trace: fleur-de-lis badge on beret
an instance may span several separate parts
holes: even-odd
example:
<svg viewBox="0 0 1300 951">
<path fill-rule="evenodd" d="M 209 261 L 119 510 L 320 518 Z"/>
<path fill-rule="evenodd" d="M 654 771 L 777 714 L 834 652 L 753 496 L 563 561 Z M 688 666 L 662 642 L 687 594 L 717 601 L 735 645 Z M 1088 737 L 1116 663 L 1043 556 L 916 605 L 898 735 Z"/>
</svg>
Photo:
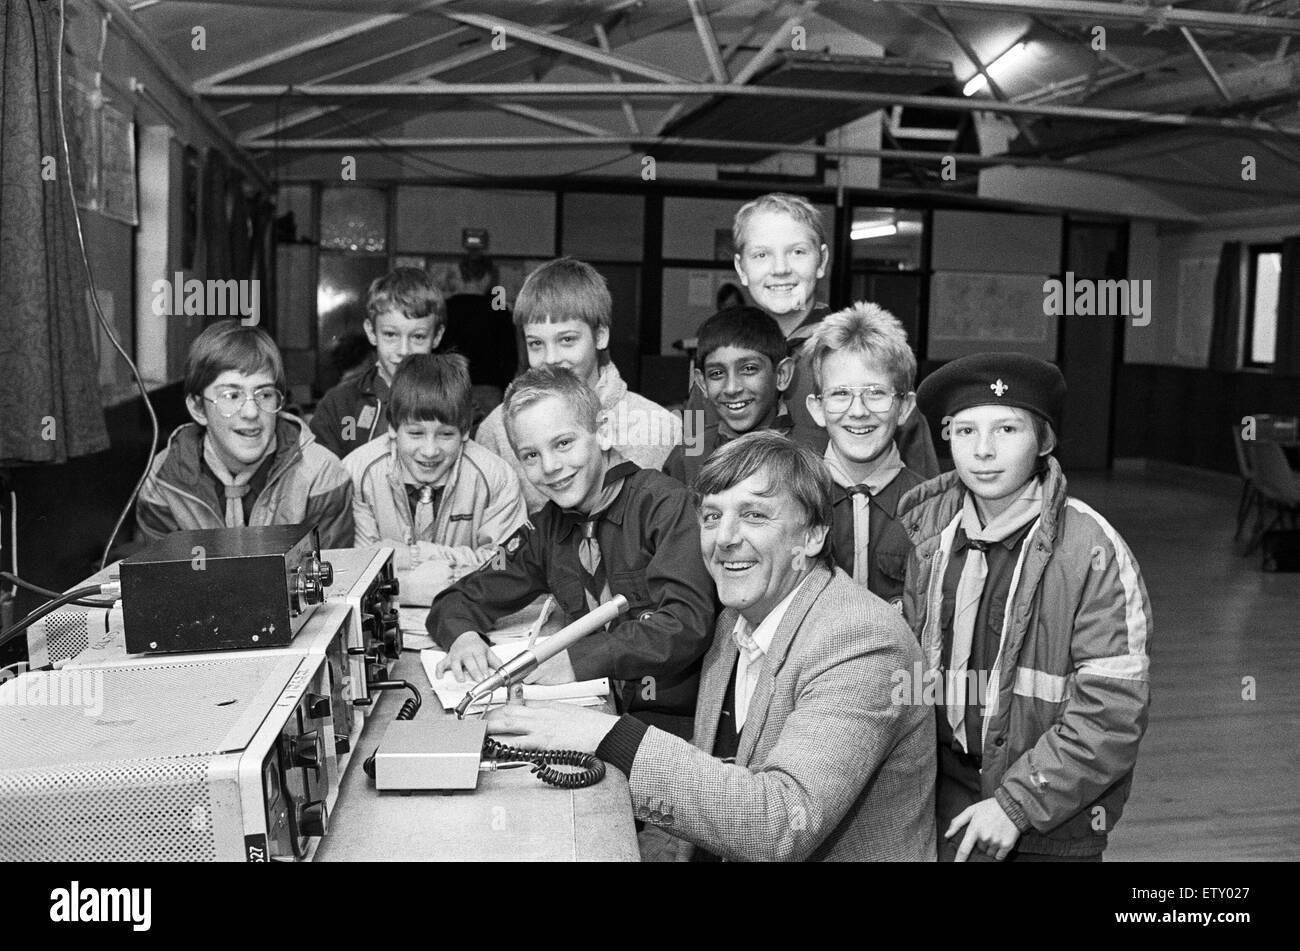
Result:
<svg viewBox="0 0 1300 951">
<path fill-rule="evenodd" d="M 1000 378 L 994 384 L 990 384 L 990 389 L 994 392 L 996 396 L 1000 398 L 1009 388 Z"/>
</svg>

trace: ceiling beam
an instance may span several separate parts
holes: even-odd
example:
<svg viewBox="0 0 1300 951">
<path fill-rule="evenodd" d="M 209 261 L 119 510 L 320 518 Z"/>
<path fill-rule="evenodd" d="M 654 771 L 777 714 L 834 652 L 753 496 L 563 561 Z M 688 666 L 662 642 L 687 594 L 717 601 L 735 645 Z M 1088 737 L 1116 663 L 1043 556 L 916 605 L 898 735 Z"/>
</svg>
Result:
<svg viewBox="0 0 1300 951">
<path fill-rule="evenodd" d="M 1219 94 L 1225 102 L 1231 103 L 1233 98 L 1223 81 L 1192 33 L 1185 27 L 1179 27 L 1180 31 L 1204 71 Z"/>
<path fill-rule="evenodd" d="M 935 13 L 939 21 L 941 31 L 949 37 L 975 66 L 979 74 L 983 76 L 990 91 L 996 100 L 1006 102 L 1008 98 L 971 45 L 956 31 L 940 9 L 936 9 Z M 1012 120 L 1020 133 L 1030 145 L 1036 147 L 1039 143 L 1037 137 L 1024 117 L 1013 116 Z M 1024 39 L 1023 35 L 1015 42 L 1019 45 Z M 913 11 L 907 10 L 914 16 L 920 15 Z"/>
<path fill-rule="evenodd" d="M 467 50 L 439 61 L 434 67 L 422 66 L 387 78 L 388 82 L 405 83 L 430 79 L 438 75 L 478 62 L 499 52 L 487 44 L 475 49 Z M 241 131 L 240 138 L 258 138 L 283 132 L 336 112 L 337 106 L 315 106 L 296 111 L 273 121 L 266 122 Z M 390 58 L 406 54 L 424 46 L 470 28 L 462 25 L 456 25 L 447 32 L 368 59 L 353 63 L 331 73 L 312 77 L 310 83 L 319 83 L 361 68 L 371 66 Z M 632 7 L 640 5 L 643 0 L 623 0 L 604 11 L 609 14 L 620 14 Z M 566 29 L 568 25 L 559 25 L 548 29 L 559 31 Z M 235 109 L 247 108 L 252 103 L 243 103 Z M 578 131 L 577 127 L 571 124 L 564 127 Z"/>
<path fill-rule="evenodd" d="M 499 31 L 524 43 L 552 50 L 583 60 L 639 77 L 668 84 L 687 82 L 685 78 L 657 67 L 628 58 L 601 51 L 586 44 L 563 36 L 493 16 L 465 13 L 457 13 L 441 10 L 440 15 L 457 22 L 493 33 Z"/>
<path fill-rule="evenodd" d="M 271 182 L 260 168 L 248 159 L 229 128 L 206 102 L 195 93 L 188 77 L 151 35 L 146 32 L 119 0 L 93 0 L 101 9 L 110 15 L 109 22 L 120 30 L 140 49 L 191 108 L 198 123 L 207 127 L 216 139 L 224 146 L 235 162 L 265 190 L 272 190 Z"/>
<path fill-rule="evenodd" d="M 750 82 L 759 71 L 766 67 L 775 55 L 776 49 L 785 41 L 789 39 L 792 32 L 804 19 L 815 11 L 819 4 L 819 0 L 805 0 L 801 7 L 772 32 L 765 43 L 732 80 L 730 86 L 744 86 Z"/>
<path fill-rule="evenodd" d="M 621 96 L 620 102 L 623 113 L 630 132 L 635 135 L 640 135 L 641 129 L 635 111 L 629 99 Z M 610 53 L 611 48 L 605 28 L 601 23 L 595 23 L 594 32 L 602 52 Z M 610 80 L 615 83 L 621 83 L 622 79 L 621 74 L 616 70 L 610 69 Z"/>
<path fill-rule="evenodd" d="M 360 35 L 407 18 L 412 14 L 387 14 L 325 32 L 264 55 L 231 66 L 196 80 L 194 86 L 201 93 L 210 87 L 267 67 L 280 64 L 290 59 Z M 425 11 L 455 1 L 451 0 L 426 0 L 416 12 Z"/>
<path fill-rule="evenodd" d="M 1270 127 L 1254 120 L 1183 115 L 1136 110 L 976 100 L 966 98 L 797 88 L 704 83 L 479 83 L 409 84 L 369 84 L 297 86 L 281 84 L 215 87 L 206 94 L 210 98 L 256 99 L 301 98 L 341 101 L 358 98 L 426 98 L 445 97 L 468 98 L 595 98 L 616 99 L 621 96 L 661 98 L 716 95 L 849 102 L 878 107 L 895 105 L 966 113 L 985 112 L 1028 116 L 1043 115 L 1066 119 L 1126 123 L 1206 129 L 1221 132 L 1255 131 L 1287 138 L 1300 138 L 1300 129 Z"/>
<path fill-rule="evenodd" d="M 705 54 L 713 81 L 719 83 L 727 83 L 729 78 L 722 60 L 718 44 L 706 11 L 701 0 L 687 0 L 696 30 Z"/>
<path fill-rule="evenodd" d="M 1300 19 L 1177 8 L 1170 5 L 1142 5 L 1096 0 L 1052 0 L 1048 4 L 1038 0 L 888 0 L 897 5 L 944 7 L 951 11 L 960 10 L 1014 13 L 1047 17 L 1128 22 L 1147 25 L 1156 29 L 1179 27 L 1201 30 L 1220 30 L 1266 34 L 1300 34 Z"/>
<path fill-rule="evenodd" d="M 751 23 L 742 35 L 730 45 L 723 55 L 724 66 L 729 65 L 742 48 L 758 34 L 761 24 L 761 19 Z M 659 121 L 656 131 L 662 134 L 686 107 L 687 101 L 682 99 L 668 109 Z M 703 82 L 708 80 L 710 73 L 700 76 L 698 81 Z M 781 4 L 779 0 L 773 9 L 779 9 Z"/>
<path fill-rule="evenodd" d="M 673 137 L 617 135 L 601 138 L 569 137 L 488 136 L 379 138 L 374 136 L 346 138 L 281 140 L 248 143 L 251 149 L 270 151 L 392 151 L 488 149 L 574 148 L 653 146 L 726 148 L 738 151 L 769 152 L 775 149 L 789 153 L 887 159 L 919 163 L 939 163 L 950 156 L 933 151 L 850 147 Z M 959 167 L 1036 167 L 1085 171 L 1118 178 L 1185 187 L 1212 187 L 1216 190 L 1271 197 L 1300 197 L 1300 190 L 1260 189 L 1256 184 L 1170 178 L 1127 172 L 1116 172 L 1113 168 L 1076 161 L 1067 162 L 1006 154 L 992 155 L 958 153 L 951 155 Z"/>
<path fill-rule="evenodd" d="M 450 26 L 445 32 L 423 37 L 419 40 L 363 60 L 351 61 L 344 66 L 323 74 L 316 74 L 306 81 L 314 83 L 328 81 L 393 58 L 399 57 L 458 35 L 469 32 L 469 28 L 458 26 Z M 219 110 L 223 116 L 233 115 L 252 107 L 252 103 L 243 103 Z M 421 67 L 414 79 L 426 78 L 427 68 Z"/>
</svg>

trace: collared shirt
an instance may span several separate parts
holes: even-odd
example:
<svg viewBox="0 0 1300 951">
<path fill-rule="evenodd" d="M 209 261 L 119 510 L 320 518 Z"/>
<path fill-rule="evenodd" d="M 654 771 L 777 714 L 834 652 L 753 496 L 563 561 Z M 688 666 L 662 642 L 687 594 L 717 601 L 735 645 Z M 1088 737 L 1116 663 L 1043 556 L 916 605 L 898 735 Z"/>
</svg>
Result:
<svg viewBox="0 0 1300 951">
<path fill-rule="evenodd" d="M 410 482 L 403 482 L 408 498 L 409 509 L 414 523 L 423 485 Z M 435 514 L 438 512 L 441 500 L 445 488 L 445 484 L 432 487 L 431 499 L 432 509 Z"/>
<path fill-rule="evenodd" d="M 718 448 L 740 436 L 724 422 L 717 420 L 714 409 L 714 420 L 705 426 L 700 436 L 700 442 L 688 455 L 686 444 L 675 446 L 665 461 L 662 471 L 688 486 L 692 484 L 707 460 Z M 777 403 L 765 418 L 749 432 L 769 430 L 788 436 L 792 434 L 794 426 L 788 407 L 779 398 Z M 698 389 L 693 389 L 691 393 L 699 393 Z M 713 407 L 712 403 L 706 400 L 707 405 Z"/>
<path fill-rule="evenodd" d="M 749 623 L 742 615 L 738 616 L 733 635 L 740 647 L 735 678 L 735 698 L 734 703 L 736 730 L 738 735 L 744 726 L 750 702 L 755 691 L 764 660 L 773 638 L 796 595 L 806 581 L 806 576 L 795 587 L 751 632 Z"/>
<path fill-rule="evenodd" d="M 975 685 L 986 682 L 999 650 L 1012 577 L 1025 539 L 1033 526 L 1031 522 L 1001 541 L 991 544 L 985 554 L 987 575 L 976 618 L 967 670 L 969 678 L 973 673 Z M 950 668 L 956 593 L 969 545 L 965 532 L 958 526 L 943 582 L 943 599 L 941 613 L 943 640 L 941 664 L 945 672 Z M 981 754 L 984 691 L 968 688 L 964 722 L 968 749 L 977 761 Z M 951 728 L 947 722 L 946 697 L 940 697 L 936 706 L 939 744 L 950 747 L 954 742 Z M 945 682 L 940 678 L 940 691 L 944 692 Z"/>
<path fill-rule="evenodd" d="M 907 561 L 912 549 L 912 544 L 896 515 L 898 503 L 908 491 L 923 481 L 921 477 L 905 466 L 895 477 L 870 500 L 868 589 L 881 598 L 894 604 L 900 604 L 903 592 Z M 851 491 L 836 484 L 833 489 L 832 525 L 827 541 L 832 558 L 841 569 L 852 576 L 856 541 Z"/>
</svg>

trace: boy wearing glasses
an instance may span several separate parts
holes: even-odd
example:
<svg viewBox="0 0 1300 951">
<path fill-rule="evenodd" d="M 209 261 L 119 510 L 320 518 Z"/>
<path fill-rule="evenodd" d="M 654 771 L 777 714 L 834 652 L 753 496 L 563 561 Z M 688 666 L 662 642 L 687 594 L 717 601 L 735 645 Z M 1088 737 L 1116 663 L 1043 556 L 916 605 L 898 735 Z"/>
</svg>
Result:
<svg viewBox="0 0 1300 951">
<path fill-rule="evenodd" d="M 187 360 L 184 391 L 192 421 L 177 428 L 155 461 L 137 499 L 137 522 L 141 536 L 151 541 L 177 530 L 306 523 L 319 527 L 321 547 L 349 547 L 353 541 L 352 483 L 334 454 L 320 446 L 301 419 L 280 412 L 286 387 L 282 359 L 272 339 L 263 331 L 229 319 L 207 327 L 192 343 Z"/>
<path fill-rule="evenodd" d="M 826 430 L 828 442 L 824 458 L 836 486 L 829 546 L 834 562 L 878 597 L 901 606 L 907 561 L 912 546 L 895 513 L 901 496 L 924 480 L 904 465 L 893 435 L 915 407 L 914 381 L 916 362 L 902 325 L 893 315 L 872 303 L 859 303 L 826 318 L 814 327 L 803 352 L 811 368 L 814 387 L 805 404 L 816 424 Z"/>
</svg>

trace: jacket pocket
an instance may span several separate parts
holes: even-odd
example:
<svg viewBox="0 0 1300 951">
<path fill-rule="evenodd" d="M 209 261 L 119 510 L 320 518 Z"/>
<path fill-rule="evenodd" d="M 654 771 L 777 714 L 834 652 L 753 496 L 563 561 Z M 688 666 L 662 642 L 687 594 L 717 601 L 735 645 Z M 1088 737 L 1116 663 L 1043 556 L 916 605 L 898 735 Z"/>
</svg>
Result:
<svg viewBox="0 0 1300 951">
<path fill-rule="evenodd" d="M 629 615 L 633 616 L 649 608 L 649 588 L 644 571 L 624 571 L 611 574 L 609 578 L 611 594 L 621 594 L 626 597 L 629 603 Z"/>
<path fill-rule="evenodd" d="M 548 578 L 548 588 L 570 620 L 582 615 L 588 612 L 583 583 L 576 575 L 562 572 L 552 573 Z"/>
</svg>

